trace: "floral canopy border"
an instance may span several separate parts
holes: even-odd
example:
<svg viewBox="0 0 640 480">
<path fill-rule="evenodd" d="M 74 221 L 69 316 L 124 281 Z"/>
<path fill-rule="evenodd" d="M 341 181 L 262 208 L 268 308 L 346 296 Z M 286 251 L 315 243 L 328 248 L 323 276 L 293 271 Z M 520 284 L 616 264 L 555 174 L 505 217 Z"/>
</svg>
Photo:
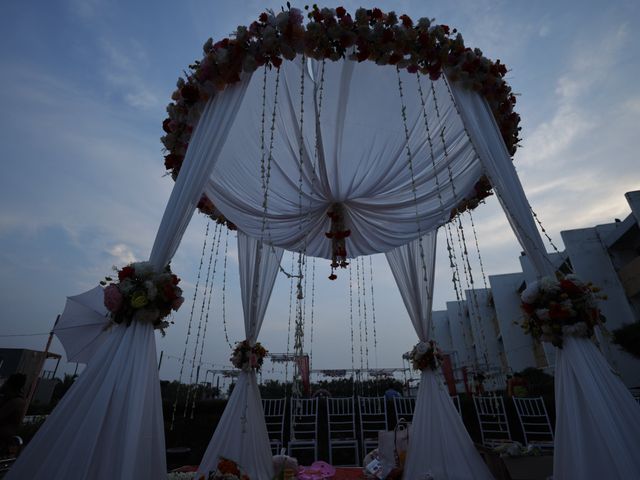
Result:
<svg viewBox="0 0 640 480">
<path fill-rule="evenodd" d="M 520 117 L 514 110 L 516 97 L 504 79 L 508 69 L 499 60 L 493 61 L 483 56 L 482 50 L 467 48 L 460 33 L 446 25 L 436 24 L 427 18 L 420 18 L 416 23 L 407 15 L 397 15 L 392 11 L 386 13 L 378 8 L 356 10 L 354 18 L 343 7 L 331 8 L 306 7 L 308 20 L 305 25 L 302 10 L 288 7 L 280 13 L 264 12 L 249 27 L 239 26 L 233 35 L 215 43 L 210 39 L 203 45 L 204 57 L 190 65 L 186 78 L 180 78 L 167 108 L 168 116 L 163 123 L 165 134 L 162 139 L 166 152 L 164 163 L 173 180 L 177 178 L 193 132 L 207 101 L 228 86 L 238 82 L 243 72 L 250 73 L 261 67 L 278 69 L 284 60 L 292 60 L 299 54 L 311 59 L 336 61 L 346 57 L 359 62 L 368 60 L 380 65 L 393 65 L 410 73 L 426 75 L 435 82 L 445 71 L 448 78 L 482 94 L 488 102 L 508 150 L 512 156 L 518 147 Z M 485 176 L 478 180 L 472 197 L 463 200 L 452 212 L 452 216 L 477 206 L 481 200 L 491 194 L 491 186 Z M 204 196 L 198 205 L 199 210 L 234 230 L 234 225 L 222 216 L 209 199 Z"/>
</svg>

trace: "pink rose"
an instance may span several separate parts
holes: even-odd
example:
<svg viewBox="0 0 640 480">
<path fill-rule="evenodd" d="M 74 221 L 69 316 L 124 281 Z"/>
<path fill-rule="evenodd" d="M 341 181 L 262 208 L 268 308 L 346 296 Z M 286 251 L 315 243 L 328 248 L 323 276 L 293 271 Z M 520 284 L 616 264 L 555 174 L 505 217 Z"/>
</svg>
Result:
<svg viewBox="0 0 640 480">
<path fill-rule="evenodd" d="M 251 367 L 253 368 L 257 368 L 258 366 L 258 358 L 256 354 L 255 353 L 251 353 L 249 361 Z"/>
<path fill-rule="evenodd" d="M 122 307 L 123 297 L 118 287 L 114 284 L 109 284 L 104 290 L 104 304 L 107 309 L 111 312 L 115 313 Z"/>
</svg>

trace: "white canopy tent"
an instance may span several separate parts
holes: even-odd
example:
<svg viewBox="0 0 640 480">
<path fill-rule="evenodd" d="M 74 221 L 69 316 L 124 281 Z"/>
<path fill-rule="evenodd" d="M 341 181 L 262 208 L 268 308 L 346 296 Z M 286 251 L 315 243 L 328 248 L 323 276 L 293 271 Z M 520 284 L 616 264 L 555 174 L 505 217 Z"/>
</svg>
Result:
<svg viewBox="0 0 640 480">
<path fill-rule="evenodd" d="M 333 62 L 304 61 L 300 56 L 263 75 L 247 75 L 208 101 L 196 126 L 149 259 L 159 269 L 171 261 L 203 191 L 240 230 L 241 285 L 247 340 L 256 342 L 282 250 L 303 251 L 306 255 L 332 258 L 332 244 L 324 235 L 332 229 L 327 210 L 338 203 L 344 211 L 344 225 L 352 234 L 345 240 L 347 257 L 410 250 L 422 235 L 430 235 L 450 219 L 451 210 L 473 194 L 475 184 L 483 174 L 489 178 L 519 241 L 540 276 L 553 273 L 520 183 L 491 110 L 482 96 L 442 77 L 436 81 L 389 66 L 343 59 Z M 70 472 L 81 472 L 79 478 L 158 479 L 165 472 L 164 435 L 152 328 L 148 325 L 116 326 L 88 363 L 88 367 L 22 455 L 7 478 L 70 479 Z M 408 459 L 411 475 L 442 471 L 443 478 L 490 478 L 462 430 L 458 419 L 434 375 L 424 372 L 416 421 L 419 429 Z M 200 466 L 203 472 L 214 469 L 221 454 L 241 464 L 242 468 L 261 480 L 271 473 L 267 463 L 268 444 L 254 373 L 243 374 Z M 413 290 L 402 294 L 421 341 L 429 338 L 431 282 L 421 284 L 424 294 L 415 290 L 419 275 L 400 274 L 392 261 L 395 276 Z M 602 385 L 613 379 L 607 368 L 574 369 L 574 375 L 562 374 L 561 398 L 581 398 L 581 378 Z M 601 444 L 614 437 L 637 441 L 633 444 L 615 444 L 629 452 L 640 444 L 634 422 L 619 423 L 589 441 Z M 594 457 L 574 457 L 576 451 L 559 442 L 556 452 L 557 479 L 580 460 L 586 473 Z M 578 418 L 578 411 L 559 401 L 557 414 L 569 423 L 599 423 L 594 417 Z M 447 450 L 419 459 L 412 453 L 424 443 L 428 450 L 435 434 Z M 608 478 L 640 478 L 640 466 L 629 461 Z M 627 418 L 640 419 L 640 409 L 628 402 L 621 405 Z M 404 269 L 423 269 L 414 253 L 404 261 Z M 616 463 L 617 452 L 608 451 L 597 457 L 598 462 Z M 440 412 L 451 428 L 431 422 L 434 412 Z M 269 170 L 268 193 L 261 172 L 266 157 Z M 448 463 L 464 457 L 467 468 L 452 469 Z M 598 351 L 594 348 L 584 354 L 601 363 Z M 428 271 L 433 271 L 433 255 L 423 257 Z M 558 361 L 577 355 L 574 349 L 567 349 Z M 263 101 L 269 116 L 261 123 Z M 615 415 L 612 404 L 601 404 Z M 251 443 L 243 441 L 243 435 L 251 435 Z M 234 438 L 223 446 L 220 439 Z"/>
</svg>

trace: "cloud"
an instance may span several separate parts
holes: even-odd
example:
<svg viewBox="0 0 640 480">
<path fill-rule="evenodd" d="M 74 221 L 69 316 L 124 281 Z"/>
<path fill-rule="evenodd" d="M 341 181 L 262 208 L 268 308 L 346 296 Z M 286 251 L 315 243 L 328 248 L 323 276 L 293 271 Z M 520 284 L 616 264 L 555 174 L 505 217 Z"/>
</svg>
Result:
<svg viewBox="0 0 640 480">
<path fill-rule="evenodd" d="M 105 80 L 117 91 L 127 104 L 136 108 L 149 109 L 160 106 L 159 98 L 140 74 L 148 62 L 147 54 L 139 42 L 132 40 L 126 41 L 120 40 L 125 45 L 117 45 L 112 39 L 102 38 L 99 44 L 102 52 L 106 59 L 106 63 L 102 70 Z"/>
<path fill-rule="evenodd" d="M 119 243 L 107 249 L 107 253 L 108 253 L 116 259 L 118 265 L 123 265 L 131 263 L 136 261 L 136 257 L 130 248 L 126 244 Z"/>
</svg>

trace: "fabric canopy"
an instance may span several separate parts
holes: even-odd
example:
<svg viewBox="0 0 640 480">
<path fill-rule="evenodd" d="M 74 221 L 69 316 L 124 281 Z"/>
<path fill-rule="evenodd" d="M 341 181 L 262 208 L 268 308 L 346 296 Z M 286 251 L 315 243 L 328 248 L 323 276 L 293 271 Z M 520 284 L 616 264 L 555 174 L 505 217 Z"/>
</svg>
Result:
<svg viewBox="0 0 640 480">
<path fill-rule="evenodd" d="M 260 158 L 272 156 L 267 215 L 267 242 L 294 251 L 305 249 L 309 256 L 331 258 L 331 243 L 323 234 L 331 229 L 326 212 L 332 203 L 344 205 L 346 228 L 352 231 L 347 239 L 347 255 L 351 257 L 387 251 L 418 238 L 416 208 L 421 232 L 427 232 L 449 220 L 451 209 L 472 192 L 475 184 L 482 175 L 482 167 L 467 137 L 444 82 L 440 80 L 433 84 L 435 96 L 431 93 L 431 83 L 422 76 L 420 80 L 426 107 L 423 113 L 416 75 L 401 72 L 416 191 L 417 205 L 413 197 L 411 171 L 407 158 L 407 143 L 403 125 L 396 67 L 346 60 L 326 63 L 322 74 L 322 64 L 311 60 L 304 72 L 299 58 L 280 67 L 273 142 L 271 151 L 271 119 L 276 98 L 275 70 L 268 74 L 266 90 L 266 121 L 262 127 L 263 76 L 254 74 L 220 155 L 220 159 L 206 185 L 206 193 L 220 211 L 250 237 L 261 237 L 263 216 L 263 195 Z M 304 74 L 303 158 L 300 166 L 300 124 L 301 74 Z M 431 132 L 428 136 L 424 118 L 426 112 Z M 435 175 L 441 186 L 439 199 Z M 323 75 L 324 81 L 320 92 L 320 79 Z M 436 167 L 432 166 L 431 149 Z"/>
<path fill-rule="evenodd" d="M 425 369 L 422 373 L 413 416 L 411 437 L 403 477 L 408 480 L 423 478 L 428 473 L 438 479 L 458 480 L 471 479 L 493 479 L 487 467 L 476 450 L 461 418 L 457 412 L 448 392 L 433 370 Z M 426 342 L 432 337 L 432 308 L 437 231 L 433 231 L 417 240 L 388 252 L 386 256 L 415 330 L 421 342 Z"/>
<path fill-rule="evenodd" d="M 208 474 L 215 470 L 220 457 L 228 458 L 236 462 L 250 478 L 269 479 L 273 476 L 273 462 L 255 370 L 241 373 L 205 453 L 199 467 L 199 473 Z M 251 345 L 255 344 L 261 327 L 278 271 L 283 250 L 279 248 L 271 248 L 262 244 L 259 240 L 251 238 L 238 231 L 238 252 L 240 272 L 240 280 L 246 338 Z"/>
</svg>

